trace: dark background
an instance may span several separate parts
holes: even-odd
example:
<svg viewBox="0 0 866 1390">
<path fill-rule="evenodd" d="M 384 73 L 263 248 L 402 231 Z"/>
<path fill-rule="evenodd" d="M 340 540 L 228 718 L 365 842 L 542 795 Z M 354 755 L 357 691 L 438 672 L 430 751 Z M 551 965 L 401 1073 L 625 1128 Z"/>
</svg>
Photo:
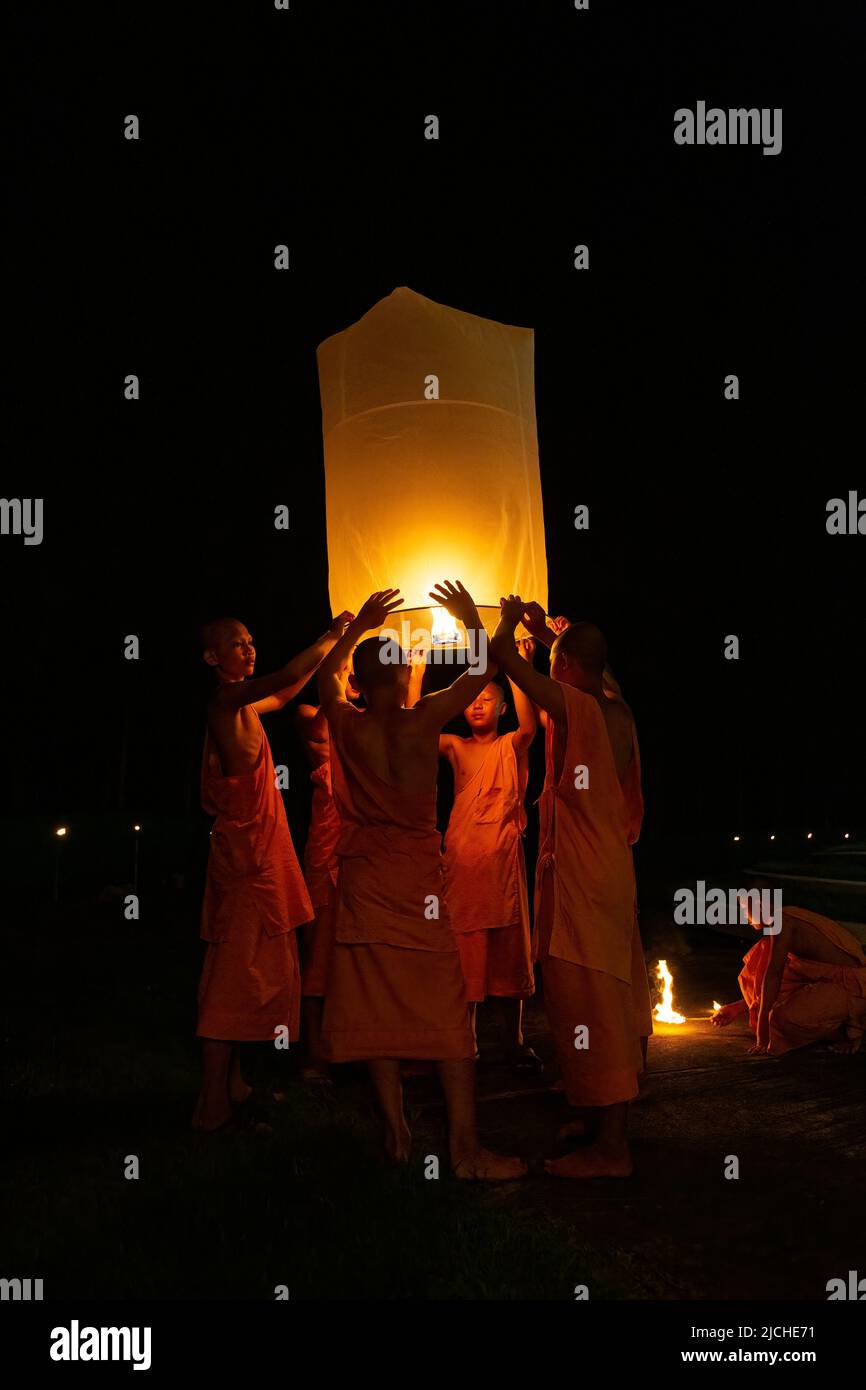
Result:
<svg viewBox="0 0 866 1390">
<path fill-rule="evenodd" d="M 865 485 L 861 455 L 839 415 L 857 375 L 856 358 L 832 363 L 832 337 L 803 327 L 805 306 L 846 317 L 844 257 L 815 251 L 814 233 L 834 226 L 833 183 L 809 106 L 797 101 L 811 32 L 783 4 L 599 4 L 582 14 L 561 3 L 344 4 L 294 0 L 288 14 L 265 5 L 197 8 L 187 17 L 124 5 L 106 20 L 44 8 L 12 17 L 24 60 L 7 74 L 17 123 L 11 158 L 11 269 L 24 308 L 11 335 L 14 359 L 3 384 L 11 436 L 3 495 L 45 497 L 45 539 L 40 548 L 1 538 L 7 679 L 6 842 L 76 816 L 198 823 L 196 783 L 207 685 L 194 640 L 201 619 L 227 610 L 251 627 L 262 674 L 311 641 L 329 622 L 321 431 L 315 348 L 400 284 L 467 312 L 535 328 L 537 410 L 552 612 L 595 619 L 608 634 L 612 664 L 638 717 L 647 801 L 646 842 L 677 836 L 819 832 L 830 840 L 862 821 L 862 538 L 826 535 L 826 500 Z M 759 148 L 680 148 L 673 143 L 673 111 L 708 104 L 784 108 L 783 153 L 765 157 Z M 305 776 L 287 715 L 268 721 L 276 761 L 292 763 L 291 819 L 303 835 Z M 853 98 L 841 78 L 828 151 L 857 150 L 843 108 Z M 834 16 L 836 60 L 853 78 L 854 18 Z M 292 270 L 274 271 L 273 246 L 289 243 Z M 126 373 L 141 376 L 141 401 L 122 399 Z M 590 271 L 572 269 L 575 243 L 589 243 Z M 125 634 L 140 635 L 141 661 L 123 660 Z M 291 507 L 291 531 L 273 530 L 275 504 Z M 140 116 L 141 141 L 123 140 L 123 117 Z M 741 400 L 722 399 L 726 373 L 739 374 Z M 575 504 L 589 504 L 590 531 L 573 530 Z M 739 662 L 722 658 L 726 634 L 740 636 Z M 424 116 L 439 115 L 440 141 L 423 139 Z M 821 287 L 802 274 L 821 260 Z"/>
</svg>

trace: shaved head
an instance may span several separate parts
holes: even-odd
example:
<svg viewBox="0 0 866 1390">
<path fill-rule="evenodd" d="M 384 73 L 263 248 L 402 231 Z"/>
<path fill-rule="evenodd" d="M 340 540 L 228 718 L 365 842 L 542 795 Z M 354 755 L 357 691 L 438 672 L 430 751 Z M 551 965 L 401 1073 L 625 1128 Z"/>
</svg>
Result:
<svg viewBox="0 0 866 1390">
<path fill-rule="evenodd" d="M 393 658 L 394 640 L 381 635 L 365 639 L 355 648 L 353 656 L 353 673 L 359 689 L 365 692 L 377 687 L 396 684 L 405 679 L 408 664 L 385 659 L 387 651 Z"/>
<path fill-rule="evenodd" d="M 214 648 L 237 628 L 245 629 L 245 625 L 238 620 L 231 617 L 219 617 L 206 623 L 200 628 L 199 635 L 201 650 L 206 651 Z"/>
<path fill-rule="evenodd" d="M 577 664 L 588 675 L 600 678 L 603 674 L 607 659 L 607 645 L 603 634 L 599 628 L 590 622 L 580 622 L 571 625 L 558 637 L 553 645 L 553 652 L 558 653 Z"/>
</svg>

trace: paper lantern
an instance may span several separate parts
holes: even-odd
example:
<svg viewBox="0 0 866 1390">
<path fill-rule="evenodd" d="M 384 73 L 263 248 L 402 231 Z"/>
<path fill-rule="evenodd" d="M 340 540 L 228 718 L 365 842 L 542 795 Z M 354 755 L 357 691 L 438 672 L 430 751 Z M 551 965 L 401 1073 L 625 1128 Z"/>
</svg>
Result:
<svg viewBox="0 0 866 1390">
<path fill-rule="evenodd" d="M 492 321 L 436 303 L 402 286 L 374 305 L 360 320 L 322 343 L 317 351 L 323 419 L 330 599 L 332 612 L 357 608 L 371 591 L 397 585 L 406 604 L 394 617 L 415 628 L 433 629 L 433 641 L 463 642 L 448 614 L 431 608 L 430 589 L 440 579 L 461 580 L 474 597 L 489 632 L 498 620 L 500 595 L 514 592 L 547 606 L 547 572 L 534 400 L 533 331 Z"/>
</svg>

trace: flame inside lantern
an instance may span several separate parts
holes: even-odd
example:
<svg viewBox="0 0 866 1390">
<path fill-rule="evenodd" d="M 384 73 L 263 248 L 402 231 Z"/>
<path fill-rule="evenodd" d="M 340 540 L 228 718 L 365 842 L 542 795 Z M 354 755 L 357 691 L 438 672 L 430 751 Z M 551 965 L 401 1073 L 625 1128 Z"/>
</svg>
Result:
<svg viewBox="0 0 866 1390">
<path fill-rule="evenodd" d="M 723 1005 L 717 1001 L 714 1000 L 712 1006 L 712 1013 L 714 1014 L 718 1012 L 722 1009 Z"/>
<path fill-rule="evenodd" d="M 673 1009 L 673 977 L 667 966 L 666 960 L 662 959 L 658 961 L 657 976 L 663 987 L 662 1001 L 654 1007 L 654 1016 L 657 1021 L 675 1024 L 681 1024 L 686 1021 L 684 1016 Z"/>
<path fill-rule="evenodd" d="M 431 608 L 432 619 L 431 634 L 432 643 L 437 646 L 452 645 L 463 645 L 463 639 L 455 620 L 444 607 Z"/>
</svg>

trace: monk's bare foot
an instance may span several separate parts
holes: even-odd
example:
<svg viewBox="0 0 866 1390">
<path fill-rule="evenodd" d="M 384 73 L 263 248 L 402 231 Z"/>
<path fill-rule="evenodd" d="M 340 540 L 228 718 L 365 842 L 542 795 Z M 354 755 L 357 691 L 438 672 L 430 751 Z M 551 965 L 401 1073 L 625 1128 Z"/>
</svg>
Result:
<svg viewBox="0 0 866 1390">
<path fill-rule="evenodd" d="M 192 1118 L 192 1129 L 202 1132 L 211 1133 L 220 1129 L 232 1119 L 233 1115 L 232 1107 L 227 1100 L 223 1107 L 206 1106 L 203 1100 L 200 1096 Z"/>
<path fill-rule="evenodd" d="M 229 1096 L 230 1100 L 233 1105 L 240 1105 L 249 1099 L 252 1093 L 252 1087 L 240 1078 L 238 1080 L 230 1083 L 229 1088 Z"/>
<path fill-rule="evenodd" d="M 633 1168 L 630 1153 L 627 1147 L 621 1151 L 605 1151 L 593 1145 L 586 1148 L 579 1149 L 564 1157 L 545 1161 L 545 1171 L 556 1177 L 577 1179 L 598 1178 L 626 1178 L 632 1175 Z"/>
<path fill-rule="evenodd" d="M 557 1137 L 561 1142 L 569 1139 L 585 1137 L 589 1130 L 588 1121 L 583 1117 L 575 1117 L 565 1123 L 559 1128 Z"/>
<path fill-rule="evenodd" d="M 408 1163 L 411 1155 L 411 1133 L 406 1125 L 401 1130 L 395 1131 L 390 1130 L 386 1131 L 385 1144 L 385 1155 L 388 1162 L 398 1165 Z"/>
<path fill-rule="evenodd" d="M 829 1050 L 835 1053 L 845 1055 L 852 1055 L 860 1049 L 862 1040 L 858 1038 L 853 1040 L 846 1040 L 831 1044 Z"/>
<path fill-rule="evenodd" d="M 507 1060 L 512 1070 L 520 1074 L 540 1074 L 544 1069 L 544 1065 L 541 1059 L 530 1046 L 524 1044 L 507 1050 Z"/>
<path fill-rule="evenodd" d="M 506 1157 L 479 1147 L 475 1151 L 460 1158 L 453 1162 L 454 1177 L 464 1181 L 486 1181 L 495 1182 L 514 1181 L 527 1176 L 528 1167 L 525 1161 L 517 1157 Z"/>
</svg>

